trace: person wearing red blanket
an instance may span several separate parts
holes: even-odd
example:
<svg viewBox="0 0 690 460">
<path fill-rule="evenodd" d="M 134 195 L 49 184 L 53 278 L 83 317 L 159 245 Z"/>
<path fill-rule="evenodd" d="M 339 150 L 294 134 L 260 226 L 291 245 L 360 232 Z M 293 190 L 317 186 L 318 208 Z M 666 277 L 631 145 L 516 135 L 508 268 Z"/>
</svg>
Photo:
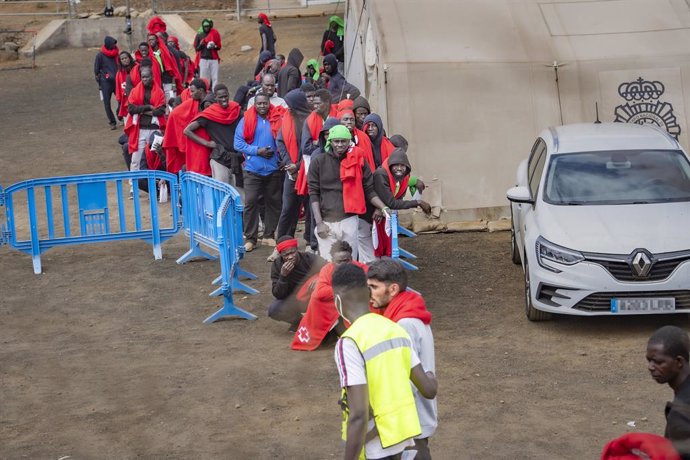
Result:
<svg viewBox="0 0 690 460">
<path fill-rule="evenodd" d="M 160 43 L 159 37 L 154 34 L 148 34 L 147 39 L 150 49 L 149 55 L 153 63 L 160 65 L 162 86 L 166 96 L 166 100 L 177 95 L 183 89 L 181 77 L 178 64 L 176 58 L 169 50 L 166 42 Z"/>
<path fill-rule="evenodd" d="M 118 71 L 118 65 L 117 63 L 119 52 L 116 39 L 107 35 L 104 39 L 104 43 L 96 56 L 94 64 L 94 72 L 97 85 L 98 84 L 101 95 L 101 99 L 103 103 L 110 127 L 112 130 L 116 129 L 116 119 L 111 106 L 111 99 L 115 92 L 116 86 L 116 75 Z"/>
<path fill-rule="evenodd" d="M 141 72 L 141 81 L 131 92 L 128 97 L 128 111 L 129 115 L 124 130 L 128 137 L 128 148 L 132 156 L 130 171 L 139 170 L 147 139 L 154 130 L 164 130 L 166 121 L 164 116 L 166 104 L 165 96 L 160 88 L 154 84 L 150 68 L 142 67 Z"/>
<path fill-rule="evenodd" d="M 300 143 L 302 155 L 311 156 L 315 151 L 319 149 L 319 134 L 325 120 L 329 117 L 336 117 L 336 112 L 331 105 L 331 96 L 327 89 L 320 89 L 315 92 L 314 98 L 313 111 L 305 121 L 305 125 L 302 129 L 301 139 Z"/>
<path fill-rule="evenodd" d="M 307 308 L 307 304 L 316 281 L 316 277 L 326 262 L 318 255 L 299 251 L 297 239 L 286 236 L 278 239 L 276 247 L 279 253 L 279 257 L 273 261 L 271 268 L 272 294 L 275 300 L 268 306 L 268 316 L 274 320 L 287 322 L 291 325 L 290 329 L 293 333 Z"/>
<path fill-rule="evenodd" d="M 216 101 L 195 116 L 190 124 L 184 129 L 184 133 L 189 139 L 186 152 L 186 160 L 187 170 L 212 177 L 227 184 L 234 185 L 233 176 L 231 170 L 232 159 L 235 154 L 233 143 L 235 132 L 240 116 L 241 108 L 236 102 L 230 100 L 228 88 L 222 84 L 217 84 L 214 93 Z"/>
<path fill-rule="evenodd" d="M 331 261 L 324 266 L 318 274 L 315 286 L 308 299 L 307 309 L 298 326 L 292 341 L 291 348 L 300 351 L 312 351 L 318 348 L 330 332 L 340 335 L 346 328 L 345 322 L 339 322 L 339 315 L 335 308 L 332 286 L 332 275 L 337 266 L 347 263 L 352 263 L 366 270 L 368 266 L 352 260 L 352 247 L 345 241 L 336 241 L 331 248 Z M 303 290 L 307 287 L 309 283 L 305 283 Z M 296 297 L 300 298 L 301 291 Z"/>
<path fill-rule="evenodd" d="M 148 33 L 156 35 L 161 32 L 167 32 L 167 26 L 165 22 L 159 16 L 154 16 L 148 23 L 146 27 Z"/>
<path fill-rule="evenodd" d="M 206 18 L 202 20 L 201 26 L 194 40 L 193 46 L 196 52 L 195 63 L 199 70 L 199 77 L 210 79 L 211 89 L 219 82 L 219 75 L 218 77 L 220 57 L 218 52 L 222 47 L 220 34 L 214 27 L 213 20 Z"/>
<path fill-rule="evenodd" d="M 403 266 L 398 261 L 388 258 L 383 258 L 372 263 L 367 273 L 368 285 L 371 291 L 372 311 L 379 313 L 403 327 L 410 337 L 412 348 L 419 358 L 425 371 L 435 372 L 435 360 L 433 335 L 430 326 L 432 315 L 426 308 L 424 300 L 420 294 L 408 289 L 407 273 Z M 422 432 L 415 440 L 415 445 L 413 449 L 417 449 L 417 455 L 413 458 L 421 460 L 430 460 L 431 456 L 429 451 L 428 440 L 434 434 L 438 424 L 437 407 L 437 399 L 427 399 L 413 388 L 416 405 Z"/>
<path fill-rule="evenodd" d="M 192 121 L 201 110 L 201 104 L 207 94 L 206 85 L 201 79 L 193 79 L 188 89 L 191 97 L 172 110 L 169 115 L 162 145 L 164 149 L 166 158 L 166 170 L 177 175 L 179 172 L 186 163 L 186 155 L 188 139 L 184 134 L 184 130 Z"/>
<path fill-rule="evenodd" d="M 317 155 L 312 159 L 308 173 L 308 186 L 312 211 L 314 216 L 319 253 L 330 260 L 330 247 L 338 240 L 346 240 L 353 248 L 353 257 L 357 258 L 359 215 L 366 213 L 366 203 L 369 202 L 378 209 L 374 212 L 376 218 L 381 218 L 386 209 L 384 204 L 375 193 L 373 186 L 373 179 L 371 171 L 357 148 L 351 148 L 351 134 L 345 126 L 337 125 L 330 129 L 325 149 L 326 153 Z"/>
<path fill-rule="evenodd" d="M 304 121 L 311 112 L 311 108 L 308 106 L 305 94 L 299 89 L 295 89 L 286 94 L 285 99 L 288 104 L 289 109 L 283 117 L 281 126 L 276 139 L 276 143 L 282 168 L 286 172 L 283 184 L 282 207 L 277 229 L 277 236 L 280 237 L 285 235 L 294 236 L 299 216 L 300 207 L 305 206 L 305 234 L 308 235 L 311 229 L 310 223 L 311 219 L 309 214 L 306 168 L 309 160 L 304 160 L 299 148 L 299 141 L 304 124 Z M 274 252 L 270 257 L 275 258 L 278 254 Z"/>
<path fill-rule="evenodd" d="M 127 97 L 129 93 L 127 89 L 127 80 L 131 71 L 135 64 L 133 57 L 128 51 L 120 51 L 118 58 L 118 70 L 115 81 L 115 96 L 118 103 L 118 108 L 117 115 L 118 119 L 123 120 L 128 115 L 127 108 Z"/>
<path fill-rule="evenodd" d="M 407 200 L 403 199 L 407 191 L 410 180 L 411 166 L 405 151 L 401 148 L 396 148 L 391 154 L 374 173 L 374 185 L 376 193 L 391 210 L 409 209 L 419 207 L 428 215 L 432 212 L 430 204 L 422 200 Z M 375 222 L 377 238 L 373 243 L 375 257 L 391 256 L 391 236 L 390 221 Z"/>
<path fill-rule="evenodd" d="M 140 70 L 145 67 L 151 70 L 154 84 L 162 90 L 163 88 L 161 78 L 161 73 L 160 66 L 156 65 L 154 67 L 153 63 L 149 57 L 144 57 L 135 64 L 126 79 L 126 87 L 125 94 L 129 94 L 133 88 L 141 82 Z"/>
<path fill-rule="evenodd" d="M 675 451 L 672 444 L 669 440 L 657 435 L 649 433 L 628 433 L 607 443 L 601 455 L 601 460 L 638 460 L 642 459 L 655 460 L 681 460 L 681 456 Z"/>
<path fill-rule="evenodd" d="M 673 401 L 667 403 L 665 408 L 666 424 L 664 436 L 672 442 L 673 446 L 684 460 L 690 459 L 690 338 L 686 331 L 676 326 L 663 326 L 655 331 L 649 339 L 646 352 L 647 366 L 652 378 L 659 384 L 667 384 L 673 390 L 674 396 Z"/>
<path fill-rule="evenodd" d="M 180 72 L 181 78 L 183 85 L 189 85 L 193 79 L 196 71 L 196 67 L 195 63 L 187 54 L 180 50 L 179 41 L 177 37 L 173 36 L 169 36 L 167 40 L 168 46 L 174 48 L 178 53 L 180 57 Z"/>
</svg>

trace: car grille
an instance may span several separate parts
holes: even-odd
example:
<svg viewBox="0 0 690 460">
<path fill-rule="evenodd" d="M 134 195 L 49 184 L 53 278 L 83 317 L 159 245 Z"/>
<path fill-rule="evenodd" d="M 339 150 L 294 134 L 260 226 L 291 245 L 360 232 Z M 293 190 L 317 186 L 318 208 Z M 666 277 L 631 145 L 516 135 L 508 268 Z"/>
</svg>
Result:
<svg viewBox="0 0 690 460">
<path fill-rule="evenodd" d="M 611 298 L 640 298 L 669 297 L 675 298 L 675 304 L 676 310 L 690 309 L 690 290 L 672 290 L 670 291 L 648 291 L 626 292 L 618 292 L 596 293 L 589 295 L 575 305 L 573 309 L 590 312 L 605 311 L 611 311 Z"/>
<path fill-rule="evenodd" d="M 598 263 L 608 270 L 617 280 L 624 281 L 659 281 L 668 278 L 678 265 L 690 259 L 690 255 L 682 258 L 658 261 L 653 265 L 651 271 L 646 277 L 642 278 L 636 276 L 627 262 L 621 261 L 615 261 L 588 259 L 592 262 Z"/>
</svg>

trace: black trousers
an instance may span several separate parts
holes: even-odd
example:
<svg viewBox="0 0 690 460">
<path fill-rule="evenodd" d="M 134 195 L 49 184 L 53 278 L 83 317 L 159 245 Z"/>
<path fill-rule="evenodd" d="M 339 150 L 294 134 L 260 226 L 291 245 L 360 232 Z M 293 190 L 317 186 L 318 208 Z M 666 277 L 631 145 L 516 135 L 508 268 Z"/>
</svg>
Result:
<svg viewBox="0 0 690 460">
<path fill-rule="evenodd" d="M 299 217 L 299 212 L 300 206 L 304 205 L 305 213 L 305 240 L 309 246 L 311 241 L 307 238 L 310 227 L 310 217 L 311 211 L 309 205 L 309 196 L 298 196 L 295 189 L 295 181 L 291 180 L 285 174 L 282 196 L 282 207 L 276 234 L 277 238 L 287 235 L 294 237 Z"/>
<path fill-rule="evenodd" d="M 262 195 L 265 208 L 264 230 L 263 239 L 275 238 L 275 233 L 281 210 L 281 195 L 283 180 L 283 174 L 280 170 L 266 176 L 259 175 L 246 171 L 244 177 L 245 205 L 243 220 L 244 229 L 244 235 L 247 241 L 256 244 L 258 235 L 259 219 L 259 202 Z"/>
<path fill-rule="evenodd" d="M 103 96 L 103 102 L 106 115 L 109 121 L 109 124 L 114 125 L 116 124 L 116 118 L 112 110 L 111 103 L 111 99 L 115 92 L 115 81 L 108 80 L 104 78 L 101 78 L 99 86 Z"/>
</svg>

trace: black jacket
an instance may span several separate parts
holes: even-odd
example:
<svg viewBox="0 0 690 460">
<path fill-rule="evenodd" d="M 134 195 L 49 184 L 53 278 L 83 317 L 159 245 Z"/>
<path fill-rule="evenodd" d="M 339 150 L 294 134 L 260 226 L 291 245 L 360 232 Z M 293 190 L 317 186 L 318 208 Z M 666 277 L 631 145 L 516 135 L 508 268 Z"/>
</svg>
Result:
<svg viewBox="0 0 690 460">
<path fill-rule="evenodd" d="M 684 460 L 690 459 L 690 378 L 687 378 L 681 385 L 672 402 L 668 402 L 665 409 L 666 421 L 665 437 L 671 441 L 674 447 Z"/>
<path fill-rule="evenodd" d="M 299 68 L 304 58 L 300 50 L 294 47 L 289 53 L 286 64 L 280 71 L 278 75 L 278 94 L 282 99 L 291 90 L 299 88 L 301 85 L 301 74 Z"/>
<path fill-rule="evenodd" d="M 390 178 L 387 171 L 382 166 L 377 168 L 374 174 L 374 186 L 376 193 L 386 206 L 394 210 L 403 209 L 407 209 L 417 207 L 420 203 L 416 200 L 412 200 L 396 199 L 390 187 Z M 396 164 L 404 164 L 407 168 L 407 174 L 409 175 L 411 171 L 411 167 L 406 154 L 401 148 L 396 148 L 391 154 L 387 161 L 389 166 Z"/>
</svg>

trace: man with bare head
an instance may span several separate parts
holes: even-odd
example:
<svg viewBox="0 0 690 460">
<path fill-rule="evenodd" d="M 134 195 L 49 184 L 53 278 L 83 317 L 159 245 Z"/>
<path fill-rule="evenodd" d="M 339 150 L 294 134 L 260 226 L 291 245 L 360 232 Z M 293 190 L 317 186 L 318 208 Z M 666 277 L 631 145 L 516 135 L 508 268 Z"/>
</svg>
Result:
<svg viewBox="0 0 690 460">
<path fill-rule="evenodd" d="M 267 73 L 262 77 L 261 86 L 257 93 L 267 95 L 272 106 L 281 107 L 288 109 L 288 106 L 286 102 L 283 98 L 279 97 L 276 91 L 276 76 L 270 73 Z M 249 99 L 247 106 L 249 108 L 255 104 L 255 96 Z"/>
</svg>

